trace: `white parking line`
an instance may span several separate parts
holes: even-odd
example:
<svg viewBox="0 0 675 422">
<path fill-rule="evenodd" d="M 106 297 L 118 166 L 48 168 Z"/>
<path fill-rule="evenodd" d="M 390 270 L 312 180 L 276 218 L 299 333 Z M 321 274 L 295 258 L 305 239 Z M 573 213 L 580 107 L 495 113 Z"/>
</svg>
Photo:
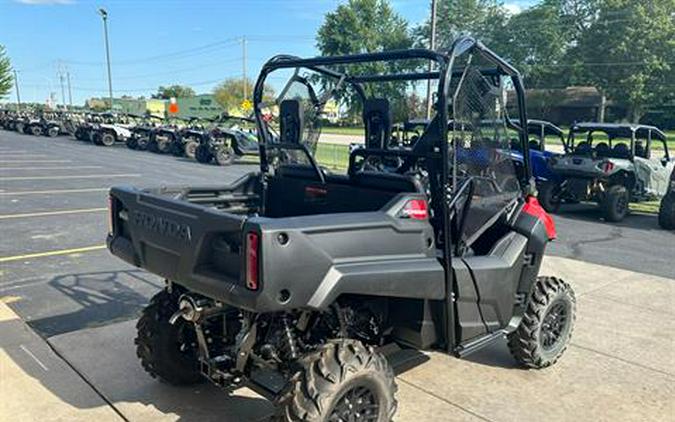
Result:
<svg viewBox="0 0 675 422">
<path fill-rule="evenodd" d="M 0 163 L 12 164 L 17 163 L 68 163 L 72 161 L 70 160 L 0 160 Z"/>
<path fill-rule="evenodd" d="M 103 168 L 103 166 L 93 165 L 88 166 L 81 166 L 59 167 L 0 167 L 0 170 L 59 170 L 80 169 L 92 169 Z"/>
<path fill-rule="evenodd" d="M 100 192 L 109 190 L 109 188 L 84 188 L 82 189 L 70 189 L 52 190 L 30 191 L 20 191 L 0 192 L 0 196 L 18 196 L 38 194 L 42 195 L 45 194 L 56 194 L 73 193 L 96 192 Z"/>
<path fill-rule="evenodd" d="M 102 178 L 109 179 L 107 178 L 126 177 L 140 177 L 140 174 L 102 174 L 100 175 L 79 175 L 57 176 L 37 176 L 15 177 L 2 177 L 3 182 L 4 181 L 35 180 L 51 180 L 74 179 L 87 179 Z"/>
<path fill-rule="evenodd" d="M 23 345 L 20 345 L 20 348 L 27 354 L 36 362 L 38 363 L 41 368 L 45 371 L 49 371 L 49 368 L 34 355 L 28 348 Z"/>
<path fill-rule="evenodd" d="M 79 209 L 63 210 L 42 212 L 28 213 L 12 214 L 8 214 L 0 215 L 0 220 L 9 219 L 23 218 L 36 217 L 48 216 L 61 215 L 83 213 L 87 213 L 107 211 L 109 209 L 104 207 L 98 208 Z"/>
</svg>

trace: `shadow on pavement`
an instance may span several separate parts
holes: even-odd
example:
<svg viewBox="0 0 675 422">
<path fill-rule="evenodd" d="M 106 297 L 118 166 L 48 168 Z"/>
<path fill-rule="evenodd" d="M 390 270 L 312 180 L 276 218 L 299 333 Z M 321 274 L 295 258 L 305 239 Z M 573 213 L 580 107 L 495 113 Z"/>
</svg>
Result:
<svg viewBox="0 0 675 422">
<path fill-rule="evenodd" d="M 85 328 L 98 326 L 135 318 L 148 301 L 148 296 L 163 287 L 154 280 L 150 279 L 144 271 L 138 270 L 123 270 L 119 271 L 93 272 L 77 274 L 70 274 L 58 276 L 49 281 L 48 285 L 76 304 L 78 310 L 74 312 L 56 315 L 34 320 L 28 322 L 30 326 L 42 335 L 48 337 Z"/>
</svg>

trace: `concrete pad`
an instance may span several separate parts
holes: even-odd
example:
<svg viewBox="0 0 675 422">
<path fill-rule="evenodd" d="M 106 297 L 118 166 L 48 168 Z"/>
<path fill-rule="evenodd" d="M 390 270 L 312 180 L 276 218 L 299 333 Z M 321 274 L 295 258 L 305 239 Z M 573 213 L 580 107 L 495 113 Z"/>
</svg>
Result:
<svg viewBox="0 0 675 422">
<path fill-rule="evenodd" d="M 517 369 L 504 342 L 489 348 L 465 360 L 459 360 L 446 355 L 434 353 L 430 361 L 402 375 L 402 379 L 457 404 L 487 420 L 496 421 L 568 421 L 572 420 L 595 421 L 662 421 L 671 420 L 674 410 L 672 398 L 675 391 L 672 377 L 650 371 L 595 353 L 571 346 L 560 361 L 553 367 L 541 371 Z"/>
<path fill-rule="evenodd" d="M 133 340 L 135 333 L 135 321 L 127 321 L 102 327 L 82 330 L 49 338 L 50 343 L 65 356 L 72 365 L 84 373 L 97 387 L 130 421 L 155 421 L 192 420 L 225 422 L 230 421 L 254 421 L 264 418 L 274 412 L 271 403 L 247 389 L 240 389 L 230 396 L 208 383 L 194 387 L 179 388 L 170 386 L 150 377 L 142 368 L 136 355 Z"/>
<path fill-rule="evenodd" d="M 601 297 L 588 295 L 578 299 L 578 315 L 572 343 L 578 346 L 598 352 L 675 377 L 675 319 L 670 315 L 606 300 Z"/>
<path fill-rule="evenodd" d="M 79 375 L 49 348 L 47 344 L 29 329 L 4 303 L 0 302 L 0 369 L 0 421 L 89 421 L 93 420 L 108 421 L 122 420 L 94 390 L 82 380 Z"/>
</svg>

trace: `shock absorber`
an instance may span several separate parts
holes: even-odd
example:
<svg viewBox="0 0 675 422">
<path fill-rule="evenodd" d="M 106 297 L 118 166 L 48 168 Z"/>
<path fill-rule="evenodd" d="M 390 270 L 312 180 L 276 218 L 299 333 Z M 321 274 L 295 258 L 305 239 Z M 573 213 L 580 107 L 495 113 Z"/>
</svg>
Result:
<svg viewBox="0 0 675 422">
<path fill-rule="evenodd" d="M 284 354 L 289 360 L 293 360 L 297 359 L 298 355 L 297 341 L 296 339 L 294 330 L 290 323 L 289 318 L 287 314 L 283 314 L 281 318 L 282 327 L 283 331 L 283 336 Z"/>
</svg>

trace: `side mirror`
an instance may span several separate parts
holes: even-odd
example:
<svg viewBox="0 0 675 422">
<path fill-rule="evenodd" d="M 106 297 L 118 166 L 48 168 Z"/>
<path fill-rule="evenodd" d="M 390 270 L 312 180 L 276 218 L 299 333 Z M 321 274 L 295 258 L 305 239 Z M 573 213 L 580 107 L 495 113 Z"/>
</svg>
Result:
<svg viewBox="0 0 675 422">
<path fill-rule="evenodd" d="M 668 157 L 663 157 L 661 160 L 661 162 L 664 167 L 668 165 L 667 164 L 671 161 Z"/>
</svg>

